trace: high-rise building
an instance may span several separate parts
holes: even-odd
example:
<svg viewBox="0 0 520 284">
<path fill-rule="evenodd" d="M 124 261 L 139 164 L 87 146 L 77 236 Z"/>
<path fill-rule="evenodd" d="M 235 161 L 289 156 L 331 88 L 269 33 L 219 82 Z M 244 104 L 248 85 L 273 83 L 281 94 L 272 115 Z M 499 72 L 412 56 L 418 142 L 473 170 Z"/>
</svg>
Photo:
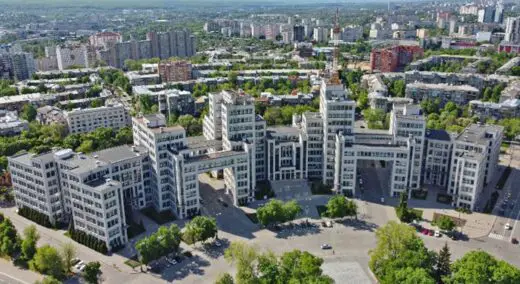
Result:
<svg viewBox="0 0 520 284">
<path fill-rule="evenodd" d="M 504 6 L 501 0 L 498 0 L 495 7 L 495 13 L 494 22 L 496 23 L 500 23 L 500 25 L 503 21 L 504 15 Z"/>
<path fill-rule="evenodd" d="M 495 7 L 493 6 L 487 6 L 479 10 L 478 11 L 478 22 L 483 23 L 490 23 L 494 22 L 495 18 Z"/>
<path fill-rule="evenodd" d="M 325 28 L 321 27 L 316 27 L 318 28 L 314 28 L 313 35 L 313 37 L 314 41 L 319 42 L 326 42 L 327 40 L 327 31 Z"/>
<path fill-rule="evenodd" d="M 158 67 L 159 71 L 159 75 L 163 83 L 170 82 L 183 81 L 187 81 L 192 79 L 192 66 L 190 62 L 184 61 L 170 61 L 164 62 L 159 63 Z"/>
<path fill-rule="evenodd" d="M 122 36 L 120 33 L 114 32 L 101 32 L 90 36 L 89 38 L 89 42 L 91 46 L 98 47 L 105 47 L 107 43 L 112 42 L 110 43 L 115 43 L 122 42 Z"/>
<path fill-rule="evenodd" d="M 376 70 L 380 72 L 394 72 L 405 66 L 415 60 L 423 56 L 423 49 L 418 46 L 396 46 L 382 49 L 375 49 L 371 51 L 370 58 L 370 62 L 371 70 L 374 71 Z"/>
<path fill-rule="evenodd" d="M 0 78 L 4 79 L 13 80 L 23 80 L 30 79 L 33 73 L 36 72 L 36 65 L 33 57 L 31 53 L 17 52 L 13 53 L 0 53 Z"/>
<path fill-rule="evenodd" d="M 22 80 L 31 79 L 32 75 L 36 70 L 35 62 L 32 53 L 27 53 L 21 52 L 23 53 L 16 53 L 10 54 L 10 60 L 12 65 L 13 73 L 13 78 L 16 80 Z"/>
<path fill-rule="evenodd" d="M 303 42 L 305 39 L 305 33 L 304 26 L 299 25 L 295 25 L 293 28 L 293 41 L 298 42 Z"/>
<path fill-rule="evenodd" d="M 151 44 L 151 53 L 153 57 L 158 57 L 162 59 L 166 59 L 172 57 L 181 57 L 181 58 L 194 56 L 196 52 L 196 37 L 186 30 L 174 30 L 169 32 L 163 33 L 159 33 L 151 32 L 147 34 L 147 40 L 150 40 Z"/>
<path fill-rule="evenodd" d="M 520 17 L 509 17 L 506 19 L 505 26 L 505 35 L 504 39 L 506 42 L 519 43 L 520 43 Z"/>
<path fill-rule="evenodd" d="M 88 62 L 87 49 L 84 45 L 76 45 L 74 46 L 57 46 L 56 51 L 58 66 L 59 70 L 63 70 L 67 69 L 71 66 L 80 66 L 84 68 L 89 68 Z"/>
</svg>

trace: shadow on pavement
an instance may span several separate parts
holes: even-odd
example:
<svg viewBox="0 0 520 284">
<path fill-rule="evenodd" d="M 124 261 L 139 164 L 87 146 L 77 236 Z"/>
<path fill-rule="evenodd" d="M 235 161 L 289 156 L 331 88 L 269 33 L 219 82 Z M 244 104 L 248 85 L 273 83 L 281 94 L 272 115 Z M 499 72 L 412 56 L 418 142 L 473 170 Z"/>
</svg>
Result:
<svg viewBox="0 0 520 284">
<path fill-rule="evenodd" d="M 365 231 L 374 232 L 378 227 L 379 226 L 374 223 L 365 221 L 366 220 L 352 219 L 347 219 L 340 221 L 336 222 L 336 224 L 341 224 L 347 227 L 352 227 L 354 231 Z"/>
<path fill-rule="evenodd" d="M 305 222 L 301 224 L 291 224 L 275 227 L 272 231 L 276 232 L 276 238 L 280 238 L 285 239 L 292 236 L 302 236 L 318 234 L 322 231 L 318 224 L 310 223 L 306 224 Z"/>
<path fill-rule="evenodd" d="M 215 242 L 203 244 L 203 245 L 195 247 L 193 249 L 202 253 L 207 256 L 211 258 L 216 259 L 224 255 L 225 250 L 229 247 L 230 243 L 229 239 L 223 239 L 217 239 L 221 246 L 217 246 L 216 247 Z"/>
<path fill-rule="evenodd" d="M 195 255 L 195 256 L 189 258 L 185 258 L 181 263 L 173 267 L 171 267 L 161 274 L 161 278 L 169 282 L 176 280 L 181 280 L 185 278 L 191 274 L 200 275 L 204 275 L 205 273 L 203 267 L 208 267 L 210 264 L 210 262 L 204 259 L 199 256 Z"/>
</svg>

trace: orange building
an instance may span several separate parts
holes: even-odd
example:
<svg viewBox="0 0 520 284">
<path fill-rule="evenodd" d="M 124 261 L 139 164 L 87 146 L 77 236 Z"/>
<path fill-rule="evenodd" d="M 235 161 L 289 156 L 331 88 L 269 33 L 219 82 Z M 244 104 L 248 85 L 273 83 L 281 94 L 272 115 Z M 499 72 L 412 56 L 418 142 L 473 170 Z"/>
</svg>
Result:
<svg viewBox="0 0 520 284">
<path fill-rule="evenodd" d="M 372 72 L 376 71 L 383 72 L 395 72 L 403 69 L 406 65 L 423 56 L 424 52 L 422 48 L 418 46 L 395 46 L 387 48 L 372 50 L 370 56 L 370 68 Z"/>
<path fill-rule="evenodd" d="M 158 69 L 159 75 L 163 83 L 168 82 L 187 81 L 192 79 L 192 66 L 190 62 L 184 61 L 170 61 L 164 62 L 159 63 Z"/>
</svg>

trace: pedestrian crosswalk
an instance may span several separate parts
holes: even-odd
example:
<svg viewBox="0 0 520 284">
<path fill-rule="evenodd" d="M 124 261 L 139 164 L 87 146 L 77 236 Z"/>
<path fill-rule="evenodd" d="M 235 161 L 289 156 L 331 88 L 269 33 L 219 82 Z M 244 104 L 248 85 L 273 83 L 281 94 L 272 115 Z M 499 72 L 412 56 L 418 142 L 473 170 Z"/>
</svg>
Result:
<svg viewBox="0 0 520 284">
<path fill-rule="evenodd" d="M 491 233 L 487 236 L 490 238 L 491 238 L 499 240 L 503 240 L 504 238 L 504 236 L 499 234 L 493 233 Z"/>
</svg>

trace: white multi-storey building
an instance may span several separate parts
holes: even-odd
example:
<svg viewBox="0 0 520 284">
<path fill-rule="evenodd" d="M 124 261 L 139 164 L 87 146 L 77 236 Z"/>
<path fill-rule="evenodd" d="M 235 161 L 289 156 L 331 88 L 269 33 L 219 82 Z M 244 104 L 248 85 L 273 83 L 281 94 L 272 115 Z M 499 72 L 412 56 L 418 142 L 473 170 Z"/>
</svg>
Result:
<svg viewBox="0 0 520 284">
<path fill-rule="evenodd" d="M 73 134 L 90 132 L 100 127 L 112 128 L 116 130 L 123 128 L 130 125 L 130 117 L 128 112 L 122 104 L 115 104 L 113 105 L 109 104 L 103 107 L 80 109 L 82 108 L 74 109 L 71 111 L 67 111 L 63 114 L 66 120 L 69 128 L 69 133 Z"/>
<path fill-rule="evenodd" d="M 58 66 L 59 70 L 69 69 L 70 66 L 81 66 L 87 68 L 89 67 L 88 62 L 87 53 L 87 49 L 83 44 L 78 46 L 57 46 L 56 51 Z"/>
<path fill-rule="evenodd" d="M 54 160 L 53 153 L 47 153 L 39 155 L 24 152 L 13 156 L 8 159 L 12 180 L 16 203 L 19 208 L 26 207 L 33 209 L 48 216 L 51 223 L 55 223 L 59 220 L 63 218 L 63 207 L 60 186 L 58 168 Z"/>
<path fill-rule="evenodd" d="M 266 122 L 255 113 L 253 98 L 241 91 L 224 91 L 209 95 L 209 112 L 204 119 L 203 136 L 187 137 L 185 129 L 179 126 L 167 127 L 164 115 L 158 114 L 133 117 L 134 147 L 126 146 L 112 148 L 88 155 L 65 150 L 39 155 L 22 154 L 8 158 L 12 172 L 16 201 L 19 207 L 27 206 L 45 214 L 54 221 L 72 219 L 76 228 L 103 240 L 109 248 L 125 243 L 127 238 L 124 228 L 127 223 L 125 212 L 150 206 L 159 211 L 172 211 L 181 219 L 200 213 L 199 175 L 208 172 L 223 173 L 226 190 L 235 205 L 252 202 L 257 181 L 271 181 L 313 179 L 329 185 L 334 192 L 355 196 L 360 186 L 357 178 L 359 169 L 368 161 L 382 161 L 390 167 L 387 189 L 384 194 L 394 196 L 420 189 L 423 183 L 445 186 L 454 198 L 454 205 L 473 209 L 484 184 L 491 179 L 495 171 L 503 129 L 498 126 L 471 125 L 457 137 L 440 131 L 426 130 L 425 118 L 416 104 L 393 104 L 389 130 L 371 130 L 354 128 L 355 105 L 335 73 L 321 84 L 320 111 L 294 115 L 292 126 L 266 127 Z"/>
<path fill-rule="evenodd" d="M 448 191 L 454 198 L 453 205 L 459 207 L 463 207 L 474 210 L 485 184 L 489 183 L 492 179 L 496 171 L 503 134 L 503 127 L 494 125 L 484 125 L 472 124 L 454 139 L 450 170 L 450 178 L 448 186 Z"/>
</svg>

